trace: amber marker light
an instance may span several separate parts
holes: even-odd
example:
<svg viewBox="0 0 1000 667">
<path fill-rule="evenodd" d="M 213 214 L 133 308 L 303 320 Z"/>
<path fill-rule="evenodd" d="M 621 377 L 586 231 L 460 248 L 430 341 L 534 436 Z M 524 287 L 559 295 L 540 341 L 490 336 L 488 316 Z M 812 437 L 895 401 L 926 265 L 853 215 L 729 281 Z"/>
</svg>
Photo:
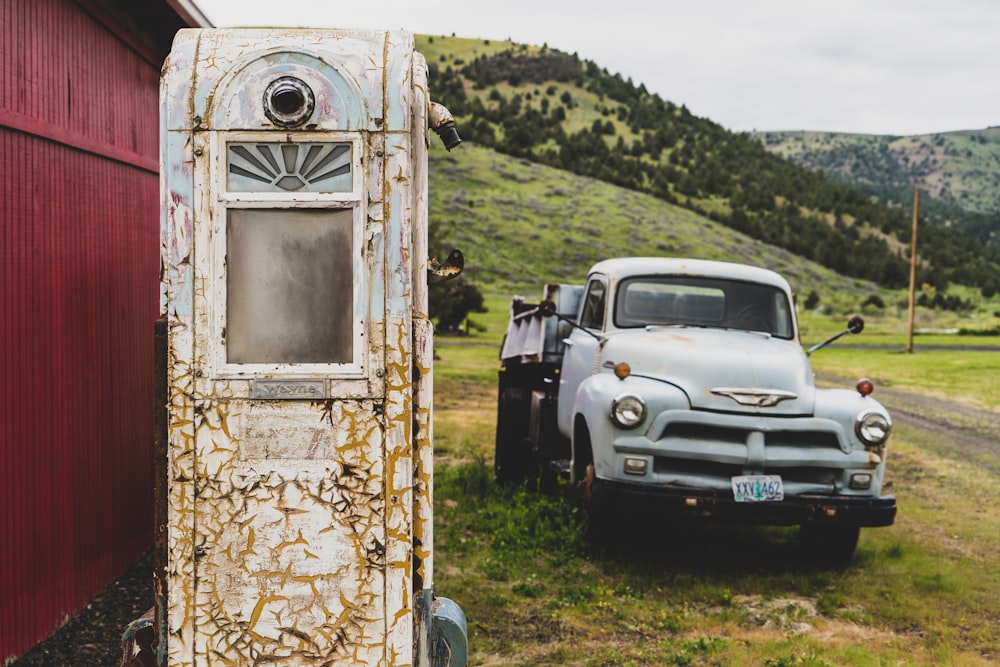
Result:
<svg viewBox="0 0 1000 667">
<path fill-rule="evenodd" d="M 624 362 L 619 362 L 614 365 L 613 370 L 615 376 L 621 380 L 623 380 L 629 376 L 631 372 L 631 369 L 628 363 Z"/>
<path fill-rule="evenodd" d="M 861 396 L 867 396 L 873 393 L 874 389 L 874 385 L 872 381 L 866 378 L 863 378 L 858 381 L 856 385 L 856 389 Z"/>
</svg>

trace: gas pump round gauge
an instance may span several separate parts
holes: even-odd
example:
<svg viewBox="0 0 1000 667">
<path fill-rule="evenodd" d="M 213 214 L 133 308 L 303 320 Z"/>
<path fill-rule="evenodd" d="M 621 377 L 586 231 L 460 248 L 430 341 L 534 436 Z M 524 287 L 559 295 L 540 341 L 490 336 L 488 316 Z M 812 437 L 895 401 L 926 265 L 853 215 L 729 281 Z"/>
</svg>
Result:
<svg viewBox="0 0 1000 667">
<path fill-rule="evenodd" d="M 296 77 L 287 76 L 276 79 L 269 84 L 264 92 L 263 101 L 265 114 L 272 122 L 283 127 L 293 127 L 303 124 L 313 114 L 315 99 L 312 89 L 304 82 Z"/>
</svg>

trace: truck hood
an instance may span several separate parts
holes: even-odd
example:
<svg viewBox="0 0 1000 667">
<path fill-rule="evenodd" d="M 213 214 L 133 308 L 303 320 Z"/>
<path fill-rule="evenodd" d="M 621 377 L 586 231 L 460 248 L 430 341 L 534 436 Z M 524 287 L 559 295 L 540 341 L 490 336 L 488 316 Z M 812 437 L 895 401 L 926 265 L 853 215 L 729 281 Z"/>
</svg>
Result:
<svg viewBox="0 0 1000 667">
<path fill-rule="evenodd" d="M 601 354 L 602 362 L 628 362 L 632 374 L 666 382 L 679 387 L 687 394 L 693 408 L 725 412 L 777 415 L 812 415 L 814 411 L 815 389 L 811 367 L 803 350 L 796 342 L 774 338 L 759 333 L 707 328 L 672 328 L 622 331 L 606 337 Z"/>
</svg>

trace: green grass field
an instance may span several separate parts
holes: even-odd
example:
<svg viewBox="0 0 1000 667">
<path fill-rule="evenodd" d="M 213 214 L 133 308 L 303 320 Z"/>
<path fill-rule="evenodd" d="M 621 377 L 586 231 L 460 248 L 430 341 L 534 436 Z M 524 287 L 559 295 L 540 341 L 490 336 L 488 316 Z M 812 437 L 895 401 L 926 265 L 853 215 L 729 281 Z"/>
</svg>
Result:
<svg viewBox="0 0 1000 667">
<path fill-rule="evenodd" d="M 649 524 L 640 517 L 621 517 L 628 530 L 617 548 L 593 551 L 582 538 L 576 490 L 565 484 L 552 496 L 496 487 L 492 474 L 497 353 L 506 322 L 506 298 L 489 297 L 489 312 L 475 317 L 483 331 L 472 337 L 438 338 L 435 373 L 436 531 L 436 591 L 459 602 L 468 615 L 472 665 L 985 665 L 1000 660 L 1000 481 L 995 474 L 958 453 L 933 446 L 926 433 L 898 428 L 890 441 L 888 480 L 901 508 L 895 526 L 864 530 L 854 562 L 844 570 L 821 570 L 800 563 L 794 529 Z M 903 353 L 904 336 L 885 322 L 846 342 L 875 344 L 876 349 L 828 348 L 813 355 L 815 369 L 845 377 L 867 376 L 886 386 L 972 403 L 1000 413 L 1000 354 L 993 352 L 922 351 Z M 808 330 L 817 340 L 837 331 L 842 318 L 807 318 Z M 932 337 L 938 346 L 967 337 Z M 975 338 L 974 344 L 998 344 L 997 338 Z"/>
</svg>

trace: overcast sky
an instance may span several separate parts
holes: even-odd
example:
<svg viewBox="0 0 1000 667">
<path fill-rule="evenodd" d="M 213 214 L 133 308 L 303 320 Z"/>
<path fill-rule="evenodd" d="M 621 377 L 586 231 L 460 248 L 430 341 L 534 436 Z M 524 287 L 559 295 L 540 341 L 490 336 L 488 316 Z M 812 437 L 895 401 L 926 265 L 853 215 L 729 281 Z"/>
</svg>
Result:
<svg viewBox="0 0 1000 667">
<path fill-rule="evenodd" d="M 900 135 L 923 134 L 1000 125 L 1000 2 L 993 0 L 581 0 L 558 2 L 554 0 L 437 1 L 383 0 L 193 0 L 216 26 L 293 26 L 388 29 L 405 29 L 415 33 L 490 39 L 549 46 L 590 60 L 677 104 L 732 130 L 814 130 Z"/>
</svg>

